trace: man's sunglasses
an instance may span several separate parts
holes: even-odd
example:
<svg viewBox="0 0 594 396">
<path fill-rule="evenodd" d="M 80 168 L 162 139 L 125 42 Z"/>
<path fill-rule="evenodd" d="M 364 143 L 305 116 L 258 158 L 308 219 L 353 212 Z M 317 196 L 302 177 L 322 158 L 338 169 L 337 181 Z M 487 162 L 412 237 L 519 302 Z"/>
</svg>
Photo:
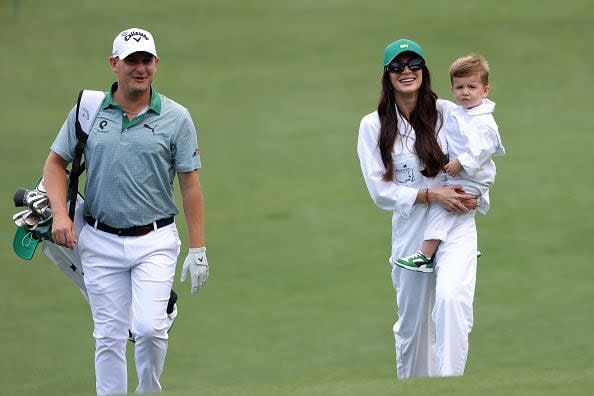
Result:
<svg viewBox="0 0 594 396">
<path fill-rule="evenodd" d="M 403 72 L 407 65 L 411 72 L 417 71 L 422 69 L 425 65 L 424 59 L 419 58 L 414 58 L 404 63 L 393 61 L 386 66 L 386 70 L 392 72 L 399 73 Z"/>
</svg>

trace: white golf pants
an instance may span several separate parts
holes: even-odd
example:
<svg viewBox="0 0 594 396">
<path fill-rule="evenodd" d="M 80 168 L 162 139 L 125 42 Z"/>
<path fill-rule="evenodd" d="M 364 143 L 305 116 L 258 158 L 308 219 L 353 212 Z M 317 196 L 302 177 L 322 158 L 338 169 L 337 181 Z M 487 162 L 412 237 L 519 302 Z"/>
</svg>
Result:
<svg viewBox="0 0 594 396">
<path fill-rule="evenodd" d="M 392 270 L 392 279 L 396 294 L 398 310 L 398 319 L 393 328 L 396 345 L 397 374 L 399 378 L 405 378 L 431 376 L 459 376 L 463 375 L 468 353 L 468 338 L 473 325 L 473 302 L 476 279 L 477 247 L 476 227 L 473 213 L 458 216 L 458 222 L 450 232 L 446 241 L 441 243 L 435 256 L 436 264 L 435 273 L 420 273 L 394 266 Z"/>
<path fill-rule="evenodd" d="M 84 271 L 84 280 L 87 290 L 94 323 L 96 388 L 98 395 L 127 394 L 127 378 L 126 347 L 129 328 L 135 336 L 135 362 L 138 379 L 137 393 L 160 392 L 161 388 L 159 381 L 163 368 L 167 350 L 169 321 L 166 314 L 166 310 L 181 244 L 175 223 L 138 237 L 121 237 L 98 230 L 87 224 L 79 235 L 78 247 Z"/>
</svg>

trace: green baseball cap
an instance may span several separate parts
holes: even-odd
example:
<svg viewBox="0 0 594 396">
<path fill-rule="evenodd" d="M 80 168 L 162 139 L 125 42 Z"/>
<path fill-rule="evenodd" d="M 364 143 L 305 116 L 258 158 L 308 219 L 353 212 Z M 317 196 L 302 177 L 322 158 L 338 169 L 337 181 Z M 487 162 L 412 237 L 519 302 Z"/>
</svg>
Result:
<svg viewBox="0 0 594 396">
<path fill-rule="evenodd" d="M 383 63 L 384 67 L 386 66 L 400 54 L 406 52 L 412 52 L 424 59 L 423 51 L 420 45 L 410 40 L 406 39 L 400 39 L 392 43 L 387 46 L 384 51 L 384 59 Z"/>
<path fill-rule="evenodd" d="M 18 227 L 15 233 L 13 241 L 13 249 L 16 255 L 26 260 L 31 260 L 40 241 L 39 237 L 34 233 L 30 231 L 24 227 Z"/>
</svg>

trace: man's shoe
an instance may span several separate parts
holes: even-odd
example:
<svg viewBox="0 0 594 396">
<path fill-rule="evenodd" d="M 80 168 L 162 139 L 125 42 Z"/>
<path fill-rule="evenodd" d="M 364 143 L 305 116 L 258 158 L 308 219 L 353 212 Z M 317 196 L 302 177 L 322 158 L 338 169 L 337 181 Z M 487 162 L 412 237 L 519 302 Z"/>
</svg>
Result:
<svg viewBox="0 0 594 396">
<path fill-rule="evenodd" d="M 433 272 L 434 268 L 433 260 L 431 258 L 427 258 L 421 251 L 417 251 L 417 252 L 413 254 L 396 260 L 395 264 L 402 268 L 414 271 L 428 273 Z"/>
</svg>

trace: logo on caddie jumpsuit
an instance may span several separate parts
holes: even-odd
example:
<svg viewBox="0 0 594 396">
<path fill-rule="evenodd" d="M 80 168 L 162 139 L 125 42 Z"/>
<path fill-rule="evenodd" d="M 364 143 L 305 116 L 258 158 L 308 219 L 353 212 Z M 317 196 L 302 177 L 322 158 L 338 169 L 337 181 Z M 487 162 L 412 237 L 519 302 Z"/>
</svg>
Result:
<svg viewBox="0 0 594 396">
<path fill-rule="evenodd" d="M 415 181 L 414 174 L 414 169 L 409 167 L 405 164 L 404 163 L 401 169 L 395 169 L 394 174 L 395 181 L 399 183 L 406 183 L 413 182 Z"/>
</svg>

